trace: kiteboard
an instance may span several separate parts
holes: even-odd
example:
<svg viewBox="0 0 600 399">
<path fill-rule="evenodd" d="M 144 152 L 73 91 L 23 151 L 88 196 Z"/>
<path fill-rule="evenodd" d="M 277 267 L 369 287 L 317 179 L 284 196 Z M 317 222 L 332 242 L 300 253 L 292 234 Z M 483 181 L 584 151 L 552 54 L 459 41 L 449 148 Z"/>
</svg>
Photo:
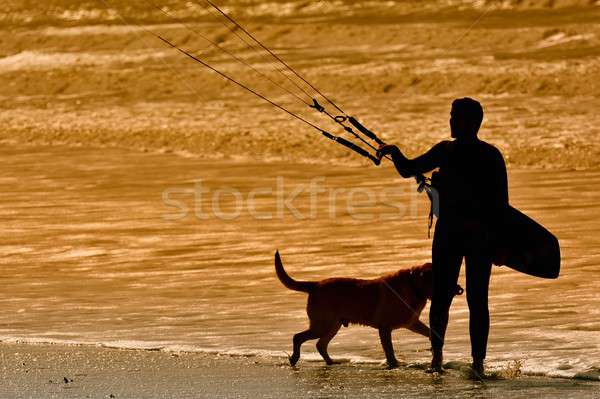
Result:
<svg viewBox="0 0 600 399">
<path fill-rule="evenodd" d="M 498 266 L 506 266 L 523 273 L 540 278 L 554 279 L 559 276 L 561 259 L 559 242 L 557 238 L 543 226 L 510 205 L 504 212 L 502 220 L 499 224 L 496 236 L 496 248 L 494 264 Z"/>
</svg>

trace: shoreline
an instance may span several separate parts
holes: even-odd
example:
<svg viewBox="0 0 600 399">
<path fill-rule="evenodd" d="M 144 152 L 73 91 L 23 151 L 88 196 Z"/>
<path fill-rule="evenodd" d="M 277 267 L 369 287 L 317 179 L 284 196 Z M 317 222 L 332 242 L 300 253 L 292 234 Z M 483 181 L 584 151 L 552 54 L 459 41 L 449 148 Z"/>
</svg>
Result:
<svg viewBox="0 0 600 399">
<path fill-rule="evenodd" d="M 0 337 L 0 345 L 17 346 L 82 348 L 113 351 L 156 352 L 174 356 L 183 355 L 205 357 L 217 359 L 255 359 L 254 364 L 275 364 L 281 366 L 288 366 L 289 348 L 285 348 L 279 351 L 239 349 L 225 349 L 196 347 L 189 345 L 166 344 L 138 341 L 94 342 L 49 340 L 33 338 L 22 338 Z M 522 359 L 515 359 L 511 361 L 495 362 L 491 359 L 486 359 L 486 372 L 490 380 L 502 380 L 520 378 L 533 378 L 600 382 L 600 370 L 595 369 L 577 373 L 573 375 L 561 374 L 548 374 L 542 371 L 532 371 L 524 369 Z M 346 355 L 337 356 L 337 360 L 342 364 L 358 367 L 373 367 L 386 368 L 386 363 L 383 355 L 379 359 L 360 356 Z M 469 365 L 467 360 L 468 355 L 458 359 L 454 357 L 447 358 L 444 364 L 445 369 L 464 373 L 468 371 Z M 307 346 L 302 354 L 301 363 L 317 366 L 324 365 L 319 354 Z M 400 359 L 400 368 L 425 371 L 429 362 L 415 361 L 408 362 Z M 494 367 L 489 363 L 495 363 Z"/>
<path fill-rule="evenodd" d="M 383 398 L 399 396 L 409 398 L 434 397 L 460 397 L 467 393 L 471 396 L 504 397 L 508 393 L 513 397 L 525 398 L 535 393 L 543 397 L 568 397 L 597 398 L 598 382 L 553 378 L 531 377 L 505 378 L 478 382 L 469 380 L 461 370 L 451 369 L 442 376 L 433 376 L 416 367 L 405 366 L 394 370 L 387 370 L 381 365 L 348 363 L 330 367 L 318 362 L 305 361 L 292 368 L 285 362 L 265 358 L 183 352 L 167 352 L 155 350 L 115 349 L 90 345 L 38 344 L 10 343 L 0 342 L 0 354 L 3 369 L 1 389 L 4 397 L 23 398 L 70 397 L 111 398 L 162 397 L 180 398 L 195 397 L 278 397 L 289 396 L 370 397 Z"/>
</svg>

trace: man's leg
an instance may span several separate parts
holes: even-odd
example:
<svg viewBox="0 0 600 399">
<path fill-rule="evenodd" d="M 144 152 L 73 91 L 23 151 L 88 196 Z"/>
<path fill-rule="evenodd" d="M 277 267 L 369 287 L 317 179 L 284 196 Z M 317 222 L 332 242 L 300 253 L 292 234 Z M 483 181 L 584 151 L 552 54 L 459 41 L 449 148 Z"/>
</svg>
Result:
<svg viewBox="0 0 600 399">
<path fill-rule="evenodd" d="M 441 370 L 443 357 L 442 352 L 445 334 L 448 322 L 450 305 L 454 296 L 462 260 L 461 249 L 456 245 L 452 235 L 438 222 L 434 236 L 432 252 L 433 274 L 433 291 L 430 310 L 430 338 L 432 346 L 433 355 L 431 367 L 433 371 Z"/>
<path fill-rule="evenodd" d="M 466 283 L 467 299 L 470 315 L 469 325 L 472 353 L 474 371 L 479 374 L 483 374 L 483 362 L 486 356 L 486 352 L 490 322 L 488 304 L 488 291 L 492 264 L 490 255 L 466 255 Z"/>
</svg>

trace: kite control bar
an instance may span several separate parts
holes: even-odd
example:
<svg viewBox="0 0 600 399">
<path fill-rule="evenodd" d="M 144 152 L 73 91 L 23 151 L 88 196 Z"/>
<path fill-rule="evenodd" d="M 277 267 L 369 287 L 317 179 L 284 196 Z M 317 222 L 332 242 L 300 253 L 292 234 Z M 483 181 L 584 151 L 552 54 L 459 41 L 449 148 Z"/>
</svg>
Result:
<svg viewBox="0 0 600 399">
<path fill-rule="evenodd" d="M 368 129 L 359 122 L 353 117 L 349 116 L 351 117 L 348 117 L 348 121 L 362 133 L 374 141 L 378 144 L 381 145 L 385 144 L 377 135 Z"/>
</svg>

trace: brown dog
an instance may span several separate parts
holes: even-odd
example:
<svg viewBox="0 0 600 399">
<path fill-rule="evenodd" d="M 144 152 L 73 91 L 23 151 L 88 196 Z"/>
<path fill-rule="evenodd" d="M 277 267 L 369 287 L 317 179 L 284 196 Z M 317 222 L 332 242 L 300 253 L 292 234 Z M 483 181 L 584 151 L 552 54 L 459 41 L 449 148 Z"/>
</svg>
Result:
<svg viewBox="0 0 600 399">
<path fill-rule="evenodd" d="M 332 338 L 336 335 L 342 325 L 347 327 L 350 323 L 368 326 L 378 329 L 381 342 L 389 367 L 396 367 L 398 363 L 395 357 L 391 336 L 392 330 L 403 327 L 429 338 L 430 329 L 418 319 L 426 304 L 427 299 L 431 299 L 433 278 L 431 263 L 403 270 L 374 279 L 332 278 L 316 282 L 294 280 L 285 272 L 278 250 L 275 255 L 275 267 L 278 278 L 289 289 L 308 293 L 307 313 L 309 318 L 309 328 L 293 336 L 293 353 L 290 357 L 290 364 L 295 365 L 299 359 L 301 346 L 305 341 L 318 338 L 316 348 L 328 365 L 336 363 L 327 354 L 327 347 Z M 457 286 L 456 294 L 462 294 L 462 288 Z"/>
</svg>

